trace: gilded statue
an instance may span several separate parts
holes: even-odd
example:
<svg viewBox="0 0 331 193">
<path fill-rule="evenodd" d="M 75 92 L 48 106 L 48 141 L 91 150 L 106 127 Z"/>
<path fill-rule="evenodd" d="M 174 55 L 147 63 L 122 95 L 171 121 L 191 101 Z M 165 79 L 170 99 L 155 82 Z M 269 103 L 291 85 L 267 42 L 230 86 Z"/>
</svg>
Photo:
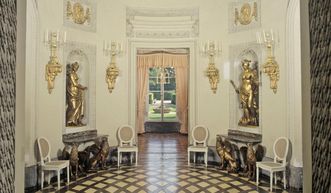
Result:
<svg viewBox="0 0 331 193">
<path fill-rule="evenodd" d="M 243 111 L 242 116 L 239 121 L 237 125 L 244 126 L 259 126 L 259 114 L 258 93 L 259 85 L 257 69 L 255 68 L 251 68 L 250 65 L 251 61 L 246 59 L 245 59 L 240 63 L 242 64 L 241 83 L 239 88 L 235 85 L 233 81 L 231 79 L 230 81 L 239 97 L 240 103 L 240 107 Z"/>
<path fill-rule="evenodd" d="M 78 71 L 79 66 L 78 62 L 74 62 L 74 63 L 70 65 L 69 63 L 68 68 L 67 79 L 66 94 L 67 101 L 66 116 L 66 126 L 72 126 L 77 127 L 84 126 L 87 125 L 81 121 L 84 117 L 84 91 L 87 90 L 87 87 L 83 86 L 78 82 L 79 78 L 77 74 L 77 69 Z"/>
</svg>

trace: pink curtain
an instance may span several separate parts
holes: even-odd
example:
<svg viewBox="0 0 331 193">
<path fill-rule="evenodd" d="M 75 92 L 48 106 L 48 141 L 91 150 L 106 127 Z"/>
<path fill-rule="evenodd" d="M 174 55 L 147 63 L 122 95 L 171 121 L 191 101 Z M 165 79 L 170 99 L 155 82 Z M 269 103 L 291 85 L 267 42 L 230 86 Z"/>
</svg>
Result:
<svg viewBox="0 0 331 193">
<path fill-rule="evenodd" d="M 176 96 L 177 112 L 177 116 L 181 124 L 180 131 L 180 133 L 188 134 L 188 123 L 187 125 L 188 119 L 188 69 L 188 56 L 186 56 L 186 59 L 182 58 L 182 61 L 176 65 L 175 64 L 176 78 Z"/>
<path fill-rule="evenodd" d="M 137 68 L 137 109 L 136 122 L 137 132 L 140 133 L 144 133 L 145 131 L 144 125 L 146 113 L 146 103 L 147 89 L 149 76 L 148 74 L 149 70 L 149 66 L 144 63 L 140 60 L 138 55 Z"/>
<path fill-rule="evenodd" d="M 187 133 L 187 117 L 188 119 L 187 110 L 188 99 L 187 94 L 187 80 L 188 58 L 188 54 L 156 53 L 152 53 L 150 54 L 138 54 L 137 59 L 137 115 L 136 124 L 138 128 L 138 133 L 144 133 L 145 129 L 144 128 L 145 116 L 147 115 L 146 108 L 146 102 L 148 87 L 148 76 L 149 68 L 154 67 L 174 67 L 176 71 L 176 94 L 177 112 L 177 116 L 181 124 L 180 133 Z"/>
</svg>

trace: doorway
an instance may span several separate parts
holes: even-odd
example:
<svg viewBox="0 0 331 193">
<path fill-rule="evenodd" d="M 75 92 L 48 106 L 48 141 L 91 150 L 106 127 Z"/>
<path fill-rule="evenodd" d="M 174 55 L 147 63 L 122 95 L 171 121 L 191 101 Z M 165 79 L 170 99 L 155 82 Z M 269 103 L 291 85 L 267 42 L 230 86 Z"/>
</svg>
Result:
<svg viewBox="0 0 331 193">
<path fill-rule="evenodd" d="M 136 118 L 138 125 L 142 127 L 139 133 L 152 132 L 161 133 L 174 132 L 187 133 L 188 123 L 188 74 L 189 52 L 187 48 L 176 48 L 146 49 L 137 49 L 137 52 L 137 105 L 137 116 Z"/>
</svg>

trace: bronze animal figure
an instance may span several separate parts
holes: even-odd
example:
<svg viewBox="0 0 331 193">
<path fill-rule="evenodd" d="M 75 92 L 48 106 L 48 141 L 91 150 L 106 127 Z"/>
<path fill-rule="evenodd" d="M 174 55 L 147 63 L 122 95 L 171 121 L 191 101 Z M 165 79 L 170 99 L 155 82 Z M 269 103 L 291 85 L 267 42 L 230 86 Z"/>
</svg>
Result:
<svg viewBox="0 0 331 193">
<path fill-rule="evenodd" d="M 247 154 L 247 169 L 248 169 L 247 173 L 247 177 L 252 180 L 256 179 L 255 178 L 256 166 L 256 157 L 255 152 L 253 148 L 253 146 L 250 142 L 248 145 Z"/>
<path fill-rule="evenodd" d="M 107 140 L 103 140 L 101 144 L 101 148 L 100 152 L 101 156 L 100 162 L 101 168 L 104 168 L 102 169 L 106 168 L 106 164 L 108 156 L 109 156 L 110 148 Z"/>
<path fill-rule="evenodd" d="M 74 179 L 77 179 L 78 173 L 79 164 L 78 149 L 78 145 L 74 143 L 72 146 L 72 147 L 70 155 L 70 167 L 71 173 L 74 177 Z"/>
<path fill-rule="evenodd" d="M 232 156 L 231 147 L 229 144 L 228 147 L 224 144 L 226 143 L 222 141 L 221 137 L 219 137 L 217 138 L 216 149 L 221 161 L 221 169 L 225 169 L 225 166 L 228 172 L 233 172 L 237 173 L 238 169 L 238 165 L 235 158 Z"/>
</svg>

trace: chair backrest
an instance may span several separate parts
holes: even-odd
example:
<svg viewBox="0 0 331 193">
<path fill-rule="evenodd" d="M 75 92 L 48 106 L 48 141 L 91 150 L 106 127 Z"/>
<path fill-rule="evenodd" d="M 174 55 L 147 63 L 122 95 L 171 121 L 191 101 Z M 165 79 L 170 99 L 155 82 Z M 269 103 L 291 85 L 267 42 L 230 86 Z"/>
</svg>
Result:
<svg viewBox="0 0 331 193">
<path fill-rule="evenodd" d="M 39 137 L 37 140 L 39 152 L 41 161 L 41 165 L 43 165 L 46 163 L 44 162 L 49 162 L 50 160 L 50 156 L 51 148 L 49 142 L 46 138 L 42 137 Z"/>
<path fill-rule="evenodd" d="M 133 130 L 132 126 L 128 125 L 122 125 L 124 126 L 120 126 L 117 132 L 117 134 L 119 141 L 119 146 L 128 145 L 132 146 L 133 145 L 134 135 L 135 137 L 134 128 Z"/>
<path fill-rule="evenodd" d="M 288 138 L 284 137 L 279 137 L 275 142 L 273 146 L 274 153 L 275 157 L 274 158 L 274 162 L 281 161 L 283 165 L 286 165 L 287 163 L 287 157 L 289 146 L 289 142 Z"/>
<path fill-rule="evenodd" d="M 192 134 L 193 144 L 194 145 L 202 144 L 203 146 L 207 146 L 207 140 L 209 135 L 209 131 L 208 130 L 205 126 L 199 125 L 195 126 L 192 130 Z"/>
</svg>

